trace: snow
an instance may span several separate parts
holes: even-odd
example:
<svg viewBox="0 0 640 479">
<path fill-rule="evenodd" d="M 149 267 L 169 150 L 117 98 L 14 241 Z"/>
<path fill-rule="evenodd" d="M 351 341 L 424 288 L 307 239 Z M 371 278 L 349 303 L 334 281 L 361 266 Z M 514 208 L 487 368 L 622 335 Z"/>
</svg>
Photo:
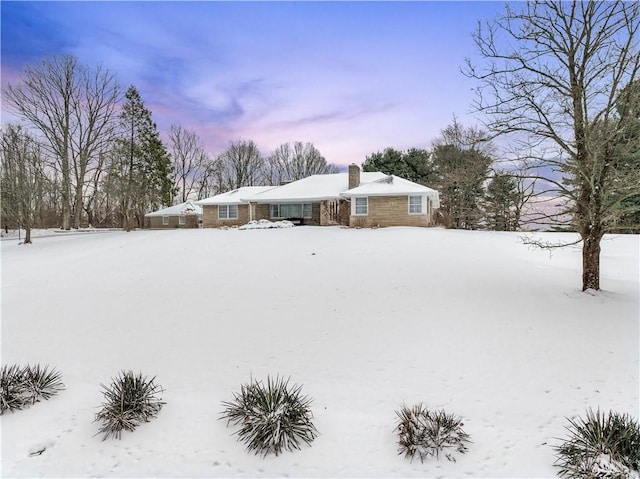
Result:
<svg viewBox="0 0 640 479">
<path fill-rule="evenodd" d="M 617 461 L 607 454 L 600 454 L 596 459 L 592 470 L 597 473 L 598 477 L 608 477 L 612 478 L 623 477 L 631 479 L 639 477 L 636 471 L 631 470 L 623 464 Z"/>
<path fill-rule="evenodd" d="M 244 198 L 273 189 L 275 186 L 249 186 L 245 187 L 242 187 L 211 197 L 194 202 L 198 205 L 241 204 L 245 202 Z"/>
<path fill-rule="evenodd" d="M 246 196 L 245 199 L 254 202 L 261 203 L 282 202 L 319 201 L 329 199 L 339 199 L 341 193 L 345 192 L 348 188 L 348 173 L 337 173 L 335 174 L 329 174 L 313 175 L 272 189 L 252 196 Z M 360 172 L 360 184 L 364 184 L 384 178 L 386 175 L 380 172 Z"/>
<path fill-rule="evenodd" d="M 81 234 L 89 234 L 106 233 L 120 230 L 103 229 L 89 227 L 83 228 L 64 230 L 60 228 L 38 229 L 31 229 L 31 239 L 52 236 L 59 236 L 63 235 L 65 236 Z M 26 229 L 10 229 L 7 231 L 0 229 L 0 237 L 3 241 L 20 240 L 24 240 L 26 233 Z"/>
<path fill-rule="evenodd" d="M 580 247 L 543 251 L 523 245 L 518 234 L 411 228 L 358 229 L 306 227 L 247 231 L 207 229 L 56 235 L 36 239 L 32 245 L 18 245 L 16 240 L 2 240 L 2 364 L 48 363 L 60 371 L 67 390 L 26 410 L 2 415 L 2 477 L 555 477 L 553 444 L 566 435 L 566 417 L 584 414 L 588 407 L 639 415 L 639 235 L 606 236 L 602 244 L 602 292 L 581 293 Z M 223 401 L 231 400 L 243 382 L 279 375 L 303 385 L 302 392 L 313 398 L 312 408 L 319 435 L 308 448 L 267 459 L 248 453 L 220 416 Z M 412 462 L 397 454 L 396 409 L 419 402 L 461 416 L 472 443 L 453 463 L 443 458 Z M 117 439 L 102 441 L 93 419 L 103 399 L 100 387 L 124 369 L 144 372 L 164 387 L 166 404 L 156 419 Z M 539 238 L 552 241 L 573 239 L 573 234 L 543 233 Z"/>
<path fill-rule="evenodd" d="M 260 220 L 253 220 L 248 223 L 244 225 L 239 226 L 238 229 L 243 230 L 265 229 L 282 228 L 291 228 L 295 225 L 290 221 L 286 220 L 278 221 L 273 222 L 265 219 Z"/>
<path fill-rule="evenodd" d="M 152 212 L 145 215 L 147 217 L 170 216 L 178 216 L 188 214 L 193 214 L 202 215 L 202 207 L 190 201 L 188 201 L 183 203 Z"/>
</svg>

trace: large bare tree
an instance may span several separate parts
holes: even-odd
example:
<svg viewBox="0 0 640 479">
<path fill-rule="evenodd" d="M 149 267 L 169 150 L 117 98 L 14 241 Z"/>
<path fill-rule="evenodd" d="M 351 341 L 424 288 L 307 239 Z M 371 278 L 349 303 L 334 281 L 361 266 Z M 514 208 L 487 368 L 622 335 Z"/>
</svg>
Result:
<svg viewBox="0 0 640 479">
<path fill-rule="evenodd" d="M 36 128 L 46 140 L 45 145 L 55 157 L 61 174 L 62 227 L 68 230 L 71 226 L 72 207 L 76 207 L 73 217 L 75 227 L 79 226 L 84 189 L 91 169 L 90 163 L 96 159 L 96 155 L 104 148 L 113 132 L 113 122 L 116 117 L 116 108 L 120 94 L 120 89 L 113 75 L 100 67 L 95 68 L 79 65 L 76 58 L 70 55 L 56 55 L 25 67 L 18 84 L 9 84 L 4 91 L 4 97 L 9 108 Z"/>
<path fill-rule="evenodd" d="M 312 143 L 303 143 L 298 141 L 292 144 L 285 143 L 276 148 L 274 152 L 270 155 L 265 163 L 264 175 L 266 182 L 271 184 L 276 185 L 283 181 L 296 181 L 312 175 L 320 174 L 339 173 L 338 168 L 332 164 L 328 164 L 326 160 Z"/>
<path fill-rule="evenodd" d="M 251 140 L 244 140 L 240 139 L 231 142 L 228 148 L 217 159 L 218 164 L 216 171 L 220 177 L 218 183 L 224 191 L 236 189 L 245 186 L 254 186 L 262 184 L 262 172 L 263 158 L 255 143 Z"/>
<path fill-rule="evenodd" d="M 112 147 L 117 123 L 117 111 L 121 90 L 114 76 L 108 71 L 99 66 L 93 69 L 83 66 L 78 69 L 78 96 L 72 98 L 73 123 L 75 128 L 75 134 L 71 136 L 71 159 L 73 175 L 72 187 L 74 192 L 73 209 L 73 228 L 80 228 L 81 216 L 86 204 L 91 198 L 94 186 L 97 182 L 102 171 L 104 154 Z"/>
<path fill-rule="evenodd" d="M 179 203 L 185 203 L 193 194 L 197 194 L 199 187 L 202 183 L 206 172 L 208 162 L 208 158 L 201 141 L 195 131 L 186 129 L 179 125 L 174 124 L 170 126 L 169 135 L 169 147 L 175 173 L 175 180 L 174 189 L 179 196 Z"/>
<path fill-rule="evenodd" d="M 600 290 L 600 240 L 619 216 L 623 200 L 639 191 L 638 172 L 623 171 L 621 150 L 637 148 L 625 135 L 625 126 L 632 116 L 629 108 L 620 108 L 620 95 L 624 88 L 638 78 L 640 66 L 638 30 L 640 26 L 640 2 L 605 2 L 596 1 L 574 2 L 532 1 L 525 4 L 506 5 L 504 13 L 489 22 L 479 25 L 474 37 L 481 60 L 468 60 L 466 73 L 479 81 L 477 103 L 478 110 L 486 114 L 488 128 L 496 134 L 511 134 L 514 141 L 522 142 L 523 151 L 532 152 L 530 158 L 557 196 L 564 199 L 572 225 L 580 235 L 583 246 L 582 289 Z"/>
</svg>

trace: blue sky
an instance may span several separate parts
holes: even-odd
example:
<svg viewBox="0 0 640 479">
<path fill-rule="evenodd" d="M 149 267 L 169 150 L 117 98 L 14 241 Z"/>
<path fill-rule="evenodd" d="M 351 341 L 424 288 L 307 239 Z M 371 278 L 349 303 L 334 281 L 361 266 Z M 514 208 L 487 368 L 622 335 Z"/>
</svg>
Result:
<svg viewBox="0 0 640 479">
<path fill-rule="evenodd" d="M 367 155 L 390 146 L 395 148 L 426 147 L 456 115 L 464 125 L 477 123 L 471 111 L 473 82 L 459 73 L 466 57 L 475 54 L 471 35 L 478 21 L 492 18 L 504 8 L 501 2 L 21 2 L 1 1 L 2 84 L 18 82 L 23 66 L 52 54 L 67 53 L 77 56 L 83 64 L 101 64 L 115 74 L 125 90 L 130 84 L 136 85 L 163 135 L 173 122 L 197 131 L 212 156 L 221 153 L 232 139 L 252 139 L 266 155 L 283 142 L 313 142 L 329 162 L 341 165 L 363 162 Z M 3 111 L 3 122 L 12 117 Z"/>
</svg>

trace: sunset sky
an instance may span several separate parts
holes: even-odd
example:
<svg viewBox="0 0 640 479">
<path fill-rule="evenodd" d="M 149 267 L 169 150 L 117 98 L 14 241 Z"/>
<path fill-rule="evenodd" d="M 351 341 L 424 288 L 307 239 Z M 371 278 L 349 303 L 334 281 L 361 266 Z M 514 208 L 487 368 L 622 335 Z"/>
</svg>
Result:
<svg viewBox="0 0 640 479">
<path fill-rule="evenodd" d="M 471 111 L 473 81 L 464 77 L 460 71 L 466 58 L 475 52 L 471 35 L 479 20 L 491 19 L 504 8 L 502 2 L 21 2 L 1 1 L 1 85 L 18 82 L 25 64 L 36 62 L 52 54 L 68 53 L 77 56 L 82 64 L 99 64 L 115 73 L 124 90 L 131 84 L 137 87 L 164 137 L 172 122 L 197 131 L 211 156 L 221 153 L 232 139 L 253 139 L 265 155 L 286 141 L 313 142 L 330 164 L 362 163 L 368 154 L 388 148 L 430 147 L 431 142 L 455 116 L 466 126 L 478 123 Z M 14 118 L 2 109 L 2 123 Z"/>
</svg>

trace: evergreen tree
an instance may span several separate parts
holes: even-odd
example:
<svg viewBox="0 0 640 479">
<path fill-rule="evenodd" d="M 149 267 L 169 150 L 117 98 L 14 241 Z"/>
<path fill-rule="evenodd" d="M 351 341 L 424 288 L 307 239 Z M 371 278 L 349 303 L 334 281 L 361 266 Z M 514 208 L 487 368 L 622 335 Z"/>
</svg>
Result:
<svg viewBox="0 0 640 479">
<path fill-rule="evenodd" d="M 631 178 L 631 182 L 617 181 L 623 190 L 621 194 L 622 198 L 616 210 L 617 218 L 613 232 L 640 233 L 640 184 L 639 180 L 640 164 L 640 80 L 636 80 L 625 87 L 619 95 L 616 108 L 619 116 L 627 118 L 622 131 L 621 138 L 617 145 L 616 154 L 622 158 L 619 164 L 617 177 L 622 176 L 627 179 Z"/>
<path fill-rule="evenodd" d="M 496 172 L 488 184 L 484 204 L 484 209 L 488 229 L 496 231 L 513 231 L 517 230 L 519 221 L 517 207 L 519 193 L 518 195 L 517 180 L 511 175 L 504 172 Z"/>
<path fill-rule="evenodd" d="M 430 162 L 429 156 L 429 152 L 423 149 L 412 148 L 404 152 L 391 148 L 387 148 L 382 152 L 373 153 L 367 157 L 362 166 L 363 171 L 368 172 L 372 172 L 379 171 L 389 175 L 395 175 L 417 183 L 429 186 L 433 179 L 433 173 Z"/>
<path fill-rule="evenodd" d="M 160 139 L 156 124 L 152 121 L 151 113 L 145 106 L 137 89 L 132 86 L 126 91 L 125 100 L 120 116 L 121 132 L 114 150 L 110 171 L 110 181 L 115 193 L 119 198 L 119 206 L 123 229 L 128 231 L 136 224 L 140 227 L 144 225 L 144 212 L 169 205 L 171 201 L 173 182 L 173 168 L 166 148 Z"/>
<path fill-rule="evenodd" d="M 484 194 L 483 184 L 488 176 L 489 170 L 492 160 L 490 153 L 490 146 L 484 133 L 474 128 L 465 128 L 454 119 L 454 123 L 441 132 L 441 137 L 434 142 L 434 148 L 432 156 L 432 163 L 435 178 L 434 187 L 440 191 L 441 210 L 446 217 L 445 224 L 453 228 L 466 229 L 476 229 L 480 226 L 483 215 L 481 204 Z"/>
</svg>

